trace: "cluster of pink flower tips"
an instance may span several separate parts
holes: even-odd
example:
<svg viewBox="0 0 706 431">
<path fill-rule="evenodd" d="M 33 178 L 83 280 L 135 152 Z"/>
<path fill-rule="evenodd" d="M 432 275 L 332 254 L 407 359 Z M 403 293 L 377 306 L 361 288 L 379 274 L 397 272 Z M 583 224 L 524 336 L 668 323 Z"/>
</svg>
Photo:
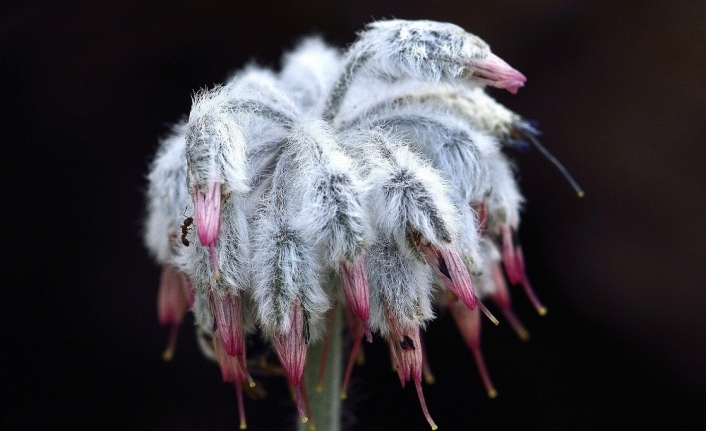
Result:
<svg viewBox="0 0 706 431">
<path fill-rule="evenodd" d="M 494 54 L 482 40 L 450 23 L 393 20 L 370 23 L 344 53 L 313 37 L 285 56 L 281 72 L 250 67 L 236 74 L 224 85 L 197 94 L 189 117 L 175 126 L 172 134 L 162 141 L 149 175 L 145 244 L 163 269 L 159 292 L 159 321 L 173 327 L 164 359 L 173 356 L 178 327 L 189 309 L 193 312 L 203 353 L 219 363 L 224 381 L 235 383 L 242 429 L 246 427 L 242 396 L 244 385 L 254 387 L 246 358 L 245 333 L 259 333 L 272 343 L 296 398 L 299 415 L 304 423 L 312 416 L 303 379 L 308 344 L 319 342 L 329 345 L 335 304 L 344 305 L 352 343 L 343 381 L 343 398 L 363 337 L 372 342 L 374 332 L 386 339 L 401 385 L 413 380 L 424 415 L 433 429 L 437 428 L 427 409 L 422 390 L 422 378 L 432 381 L 420 332 L 434 316 L 433 307 L 448 307 L 474 358 L 490 398 L 496 395 L 480 351 L 480 311 L 497 323 L 480 299 L 491 298 L 523 341 L 529 335 L 511 309 L 507 282 L 522 285 L 540 315 L 547 312 L 530 287 L 517 234 L 522 200 L 510 162 L 502 150 L 530 143 L 545 151 L 535 139 L 536 129 L 484 93 L 485 85 L 505 89 L 515 94 L 526 78 Z M 324 385 L 325 353 L 320 364 L 318 390 Z"/>
</svg>

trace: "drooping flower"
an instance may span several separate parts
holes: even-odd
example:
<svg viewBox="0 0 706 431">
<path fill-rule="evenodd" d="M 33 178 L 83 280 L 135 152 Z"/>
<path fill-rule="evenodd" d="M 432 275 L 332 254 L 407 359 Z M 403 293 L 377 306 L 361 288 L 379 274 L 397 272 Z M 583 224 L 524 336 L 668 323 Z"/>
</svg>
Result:
<svg viewBox="0 0 706 431">
<path fill-rule="evenodd" d="M 424 415 L 432 429 L 438 428 L 426 406 L 421 381 L 433 382 L 421 333 L 443 307 L 448 308 L 470 350 L 490 398 L 496 395 L 481 352 L 481 312 L 498 324 L 482 301 L 490 298 L 523 341 L 530 335 L 512 310 L 508 284 L 521 284 L 540 315 L 546 312 L 529 283 L 518 235 L 522 199 L 510 159 L 502 152 L 528 140 L 544 153 L 534 125 L 490 98 L 484 90 L 487 85 L 516 93 L 527 78 L 491 51 L 487 43 L 453 24 L 424 21 L 387 20 L 370 23 L 344 53 L 316 38 L 307 40 L 286 57 L 281 74 L 249 65 L 223 85 L 196 93 L 188 120 L 179 124 L 162 144 L 150 171 L 145 243 L 162 269 L 158 303 L 160 324 L 173 325 L 165 360 L 172 357 L 178 327 L 188 309 L 193 310 L 199 342 L 205 354 L 219 364 L 223 380 L 235 384 L 242 430 L 246 427 L 242 384 L 252 386 L 245 338 L 258 335 L 273 347 L 295 398 L 300 420 L 313 422 L 304 373 L 318 373 L 317 391 L 326 391 L 324 377 L 331 347 L 340 348 L 342 332 L 335 316 L 345 315 L 351 343 L 340 395 L 345 398 L 354 364 L 362 354 L 362 339 L 378 334 L 387 341 L 392 361 L 402 385 L 413 383 Z M 309 345 L 322 342 L 324 346 L 318 367 L 306 364 Z"/>
</svg>

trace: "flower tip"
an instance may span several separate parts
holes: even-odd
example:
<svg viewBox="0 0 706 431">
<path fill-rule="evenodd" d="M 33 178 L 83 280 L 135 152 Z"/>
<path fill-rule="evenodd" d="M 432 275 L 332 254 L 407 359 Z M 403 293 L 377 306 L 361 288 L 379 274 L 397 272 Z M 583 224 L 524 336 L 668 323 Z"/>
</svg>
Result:
<svg viewBox="0 0 706 431">
<path fill-rule="evenodd" d="M 493 388 L 491 388 L 487 393 L 489 398 L 491 399 L 495 399 L 496 398 L 498 394 L 496 390 Z"/>
<path fill-rule="evenodd" d="M 244 430 L 247 429 L 247 424 L 246 424 L 243 422 L 241 422 L 239 428 L 240 430 Z"/>
<path fill-rule="evenodd" d="M 344 390 L 343 390 L 340 395 L 340 399 L 342 400 L 346 400 L 347 398 L 347 392 Z"/>
<path fill-rule="evenodd" d="M 174 349 L 170 347 L 169 347 L 163 352 L 162 356 L 162 360 L 166 362 L 170 362 L 173 358 L 174 354 Z"/>
<path fill-rule="evenodd" d="M 578 190 L 577 193 L 578 198 L 583 198 L 585 194 L 583 190 Z"/>
<path fill-rule="evenodd" d="M 484 64 L 469 64 L 469 68 L 473 70 L 472 77 L 477 81 L 486 85 L 506 90 L 512 94 L 516 94 L 519 88 L 524 86 L 527 79 L 522 73 L 512 67 L 506 62 L 496 55 L 491 53 L 485 59 Z"/>
<path fill-rule="evenodd" d="M 438 426 L 434 423 L 431 424 L 431 429 L 433 430 L 437 430 L 438 428 Z"/>
<path fill-rule="evenodd" d="M 317 393 L 321 393 L 323 390 L 323 386 L 322 384 L 318 384 L 315 389 Z"/>
<path fill-rule="evenodd" d="M 427 385 L 431 385 L 435 384 L 435 379 L 434 375 L 429 372 L 424 372 L 423 377 L 424 377 L 424 381 Z"/>
<path fill-rule="evenodd" d="M 215 282 L 216 281 L 220 281 L 221 277 L 221 275 L 219 271 L 216 271 L 214 275 Z"/>
<path fill-rule="evenodd" d="M 542 306 L 540 306 L 537 311 L 540 316 L 544 316 L 546 315 L 548 311 L 546 307 Z"/>
<path fill-rule="evenodd" d="M 301 422 L 304 424 L 308 422 L 308 417 L 304 416 L 301 417 Z"/>
</svg>

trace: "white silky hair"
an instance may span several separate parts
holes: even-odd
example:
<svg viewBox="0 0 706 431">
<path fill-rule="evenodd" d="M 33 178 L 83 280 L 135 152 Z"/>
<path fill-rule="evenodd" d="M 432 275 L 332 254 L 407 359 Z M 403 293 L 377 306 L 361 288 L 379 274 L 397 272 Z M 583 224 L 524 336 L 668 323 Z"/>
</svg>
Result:
<svg viewBox="0 0 706 431">
<path fill-rule="evenodd" d="M 265 201 L 254 221 L 251 232 L 253 254 L 251 268 L 252 274 L 253 298 L 256 304 L 258 320 L 265 332 L 269 335 L 289 333 L 295 304 L 299 302 L 309 316 L 309 323 L 314 330 L 313 336 L 317 336 L 320 332 L 317 325 L 330 306 L 329 299 L 321 285 L 320 266 L 312 239 L 304 236 L 292 224 L 291 206 L 287 199 L 289 172 L 292 167 L 290 158 L 280 158 L 272 179 L 272 186 L 263 198 Z"/>
<path fill-rule="evenodd" d="M 214 323 L 208 295 L 242 294 L 245 331 L 253 333 L 258 325 L 268 337 L 290 333 L 294 303 L 302 304 L 313 342 L 323 337 L 323 317 L 333 301 L 343 299 L 336 272 L 343 261 L 366 260 L 370 289 L 370 327 L 386 336 L 391 331 L 389 318 L 401 326 L 424 326 L 433 316 L 434 274 L 417 249 L 418 244 L 457 248 L 476 283 L 479 296 L 491 294 L 490 266 L 502 258 L 488 236 L 497 235 L 507 225 L 518 227 L 523 201 L 510 159 L 499 150 L 501 145 L 512 146 L 513 132 L 533 131 L 528 122 L 493 99 L 471 72 L 492 54 L 487 43 L 453 24 L 424 21 L 391 20 L 374 22 L 361 31 L 357 40 L 345 51 L 329 46 L 319 37 L 306 37 L 284 56 L 280 73 L 252 64 L 229 76 L 224 85 L 196 92 L 188 119 L 177 124 L 166 138 L 162 139 L 148 176 L 147 209 L 143 232 L 145 245 L 159 264 L 173 264 L 188 276 L 197 291 L 193 309 L 200 332 L 211 335 Z M 216 282 L 208 250 L 187 231 L 188 247 L 179 241 L 185 217 L 194 216 L 192 195 L 197 187 L 203 192 L 215 182 L 222 185 L 221 230 L 215 249 L 221 278 Z M 479 233 L 475 204 L 487 204 L 487 232 Z"/>
<path fill-rule="evenodd" d="M 329 126 L 321 120 L 305 122 L 292 130 L 287 140 L 292 147 L 287 150 L 292 152 L 296 170 L 290 187 L 293 192 L 293 201 L 299 206 L 293 219 L 293 225 L 306 236 L 313 239 L 322 252 L 322 258 L 333 269 L 337 269 L 342 261 L 351 262 L 363 254 L 374 235 L 368 221 L 362 202 L 364 192 L 362 182 L 358 179 L 353 160 L 342 149 Z"/>
<path fill-rule="evenodd" d="M 209 292 L 205 291 L 196 291 L 194 295 L 194 302 L 192 309 L 194 316 L 195 324 L 201 327 L 209 333 L 213 332 L 214 324 L 214 317 L 209 302 Z"/>
<path fill-rule="evenodd" d="M 520 221 L 520 213 L 524 202 L 524 198 L 521 193 L 518 186 L 512 164 L 502 153 L 498 153 L 488 159 L 488 163 L 493 180 L 493 186 L 488 197 L 487 204 L 488 217 L 487 224 L 487 230 L 499 236 L 502 225 L 508 225 L 518 228 Z"/>
<path fill-rule="evenodd" d="M 472 274 L 472 278 L 475 292 L 478 298 L 482 300 L 495 294 L 497 290 L 495 283 L 492 276 L 492 266 L 501 261 L 502 257 L 500 252 L 494 242 L 489 237 L 482 237 L 479 243 L 484 259 L 481 270 Z"/>
<path fill-rule="evenodd" d="M 357 42 L 348 50 L 347 59 L 366 63 L 363 67 L 366 73 L 377 75 L 389 80 L 400 77 L 423 80 L 427 82 L 436 83 L 443 78 L 448 79 L 460 78 L 467 69 L 466 63 L 483 59 L 490 54 L 490 48 L 483 40 L 453 24 L 428 21 L 385 20 L 371 23 L 360 33 Z"/>
<path fill-rule="evenodd" d="M 311 36 L 302 40 L 295 49 L 284 56 L 280 80 L 285 90 L 305 114 L 317 115 L 323 110 L 326 96 L 331 90 L 341 67 L 341 55 L 340 51 L 326 44 L 321 37 Z"/>
<path fill-rule="evenodd" d="M 220 296 L 228 295 L 238 295 L 249 289 L 250 251 L 249 230 L 243 208 L 243 198 L 232 194 L 222 205 L 222 218 L 220 235 L 216 244 L 216 253 L 220 276 L 218 280 L 215 279 L 208 246 L 201 246 L 200 241 L 194 241 L 188 246 L 179 245 L 176 261 L 179 269 L 188 275 L 196 291 L 207 292 L 213 291 Z"/>
<path fill-rule="evenodd" d="M 416 258 L 400 251 L 392 238 L 379 238 L 371 248 L 368 258 L 367 270 L 370 287 L 370 327 L 386 337 L 391 329 L 387 318 L 391 318 L 402 327 L 416 327 L 423 326 L 426 322 L 434 317 L 431 301 L 434 293 L 433 284 L 433 274 L 429 266 Z"/>
<path fill-rule="evenodd" d="M 353 151 L 365 156 L 365 200 L 371 220 L 377 231 L 384 237 L 394 238 L 400 250 L 416 256 L 409 243 L 409 227 L 421 235 L 421 239 L 439 247 L 456 240 L 460 229 L 456 208 L 449 198 L 449 185 L 433 167 L 406 145 L 405 141 L 381 130 L 371 130 L 347 135 L 345 141 L 349 147 L 358 147 Z"/>
<path fill-rule="evenodd" d="M 147 204 L 147 214 L 144 225 L 144 238 L 147 249 L 159 264 L 172 264 L 174 256 L 174 242 L 179 241 L 180 231 L 180 226 L 185 218 L 185 214 L 189 206 L 193 212 L 193 204 L 186 188 L 186 172 L 185 155 L 186 145 L 184 135 L 185 123 L 179 123 L 172 128 L 169 135 L 161 141 L 158 151 L 153 161 L 148 175 Z"/>
<path fill-rule="evenodd" d="M 240 126 L 231 115 L 231 108 L 228 98 L 228 94 L 224 87 L 217 87 L 210 90 L 201 91 L 195 95 L 193 105 L 186 128 L 186 144 L 187 178 L 190 190 L 197 188 L 205 191 L 212 183 L 222 183 L 222 194 L 235 193 L 244 193 L 248 190 L 246 170 L 245 152 L 246 142 Z"/>
</svg>

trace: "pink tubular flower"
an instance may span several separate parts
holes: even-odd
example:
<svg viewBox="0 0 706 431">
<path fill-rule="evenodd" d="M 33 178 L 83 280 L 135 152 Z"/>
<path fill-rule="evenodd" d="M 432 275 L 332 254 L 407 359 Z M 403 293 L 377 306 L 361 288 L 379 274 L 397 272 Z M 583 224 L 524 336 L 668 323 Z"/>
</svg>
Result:
<svg viewBox="0 0 706 431">
<path fill-rule="evenodd" d="M 369 306 L 369 287 L 367 278 L 365 261 L 362 257 L 353 262 L 342 262 L 340 268 L 340 276 L 344 293 L 348 307 L 355 316 L 361 319 L 367 340 L 372 342 L 372 335 L 368 326 L 368 322 L 370 313 Z"/>
<path fill-rule="evenodd" d="M 526 341 L 529 339 L 530 335 L 512 309 L 511 300 L 508 289 L 503 276 L 501 267 L 497 263 L 492 265 L 492 278 L 495 290 L 491 297 L 494 302 L 500 309 L 507 320 L 515 332 L 522 341 Z"/>
<path fill-rule="evenodd" d="M 217 182 L 211 184 L 206 192 L 196 189 L 194 191 L 195 212 L 197 232 L 199 237 L 200 243 L 204 246 L 208 246 L 214 273 L 217 281 L 220 277 L 215 247 L 220 232 L 221 224 L 221 184 Z"/>
<path fill-rule="evenodd" d="M 243 333 L 242 300 L 242 293 L 235 295 L 226 294 L 222 296 L 211 290 L 210 298 L 217 327 L 222 339 L 226 351 L 229 356 L 243 356 L 245 350 Z"/>
<path fill-rule="evenodd" d="M 289 332 L 285 334 L 276 334 L 274 338 L 274 344 L 288 380 L 294 389 L 297 402 L 297 408 L 302 422 L 305 423 L 309 420 L 304 409 L 302 390 L 302 379 L 306 357 L 306 336 L 305 332 L 308 331 L 308 323 L 305 322 L 305 316 L 304 311 L 297 300 L 292 308 L 291 315 L 291 319 Z"/>
<path fill-rule="evenodd" d="M 160 325 L 172 325 L 169 341 L 168 345 L 163 354 L 163 359 L 167 361 L 172 359 L 176 344 L 178 333 L 178 328 L 189 308 L 193 305 L 194 295 L 193 289 L 186 275 L 173 266 L 167 264 L 162 267 L 158 297 L 158 316 Z"/>
<path fill-rule="evenodd" d="M 470 309 L 475 309 L 478 304 L 478 300 L 475 294 L 469 273 L 456 248 L 452 247 L 442 247 L 438 248 L 430 244 L 418 246 L 426 261 L 447 287 Z"/>
<path fill-rule="evenodd" d="M 474 79 L 485 84 L 496 88 L 505 89 L 511 93 L 516 94 L 519 88 L 524 86 L 526 81 L 526 77 L 495 54 L 490 53 L 482 63 L 474 63 L 466 65 L 472 70 Z"/>
<path fill-rule="evenodd" d="M 526 294 L 537 311 L 541 315 L 545 315 L 548 311 L 542 304 L 536 295 L 526 275 L 524 259 L 517 232 L 517 229 L 510 226 L 504 226 L 502 230 L 502 237 L 503 245 L 502 249 L 503 261 L 504 266 L 508 279 L 511 284 L 522 284 Z"/>
<path fill-rule="evenodd" d="M 489 397 L 494 398 L 498 395 L 492 383 L 483 358 L 480 346 L 480 335 L 481 329 L 480 314 L 480 310 L 471 310 L 460 303 L 450 308 L 452 315 L 461 334 L 468 347 L 474 356 L 478 370 L 480 374 Z"/>
<path fill-rule="evenodd" d="M 217 360 L 219 364 L 224 382 L 233 382 L 236 387 L 236 392 L 240 421 L 240 429 L 244 431 L 247 427 L 242 392 L 242 384 L 247 381 L 251 388 L 256 385 L 249 374 L 245 365 L 244 357 L 242 356 L 236 358 L 227 353 L 224 345 L 222 336 L 214 332 L 213 337 L 213 345 Z"/>
<path fill-rule="evenodd" d="M 404 387 L 407 381 L 413 380 L 422 411 L 432 430 L 436 430 L 438 427 L 431 417 L 428 411 L 421 385 L 423 365 L 423 353 L 418 326 L 411 326 L 400 329 L 394 320 L 395 319 L 388 315 L 391 330 L 388 337 L 388 341 L 393 362 L 397 371 L 402 387 Z"/>
</svg>

